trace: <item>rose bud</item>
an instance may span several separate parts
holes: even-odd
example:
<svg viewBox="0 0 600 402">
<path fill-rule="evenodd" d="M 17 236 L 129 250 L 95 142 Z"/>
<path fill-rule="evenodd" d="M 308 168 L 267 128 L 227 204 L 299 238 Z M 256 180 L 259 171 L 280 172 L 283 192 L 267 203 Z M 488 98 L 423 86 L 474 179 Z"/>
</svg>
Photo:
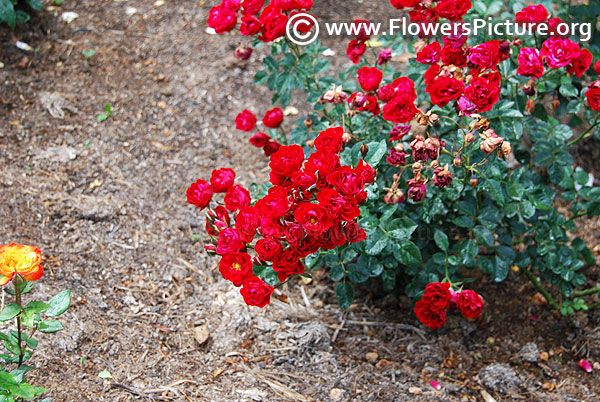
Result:
<svg viewBox="0 0 600 402">
<path fill-rule="evenodd" d="M 306 146 L 310 148 L 314 148 L 314 140 L 307 140 L 306 142 Z"/>
<path fill-rule="evenodd" d="M 501 144 L 501 146 L 498 153 L 499 157 L 506 157 L 510 155 L 511 151 L 511 145 L 509 142 L 505 141 Z"/>
<path fill-rule="evenodd" d="M 369 150 L 369 146 L 368 148 L 367 144 L 363 143 L 360 147 L 360 151 L 362 156 L 365 157 L 367 154 Z"/>
<path fill-rule="evenodd" d="M 305 127 L 309 128 L 313 125 L 313 121 L 308 117 L 304 120 L 304 123 L 303 121 Z"/>
<path fill-rule="evenodd" d="M 204 246 L 205 250 L 206 251 L 208 255 L 216 255 L 216 246 L 209 244 Z"/>
<path fill-rule="evenodd" d="M 517 38 L 515 38 L 512 43 L 512 44 L 514 47 L 518 47 L 521 46 L 522 42 L 521 39 Z"/>
<path fill-rule="evenodd" d="M 456 156 L 456 157 L 453 161 L 453 165 L 456 167 L 460 167 L 462 162 L 460 156 Z"/>
<path fill-rule="evenodd" d="M 490 136 L 483 141 L 480 146 L 480 150 L 486 154 L 490 154 L 502 143 L 503 139 L 502 137 L 492 137 Z"/>
<path fill-rule="evenodd" d="M 476 177 L 472 177 L 470 180 L 470 183 L 472 187 L 477 187 L 478 183 L 478 179 Z"/>
<path fill-rule="evenodd" d="M 344 132 L 342 136 L 342 139 L 343 143 L 347 145 L 352 139 L 352 135 L 350 133 Z"/>
<path fill-rule="evenodd" d="M 248 60 L 251 56 L 253 52 L 253 51 L 252 47 L 248 47 L 241 45 L 240 45 L 234 50 L 234 55 L 237 59 L 242 60 Z"/>
<path fill-rule="evenodd" d="M 536 95 L 536 84 L 534 80 L 529 80 L 527 84 L 523 87 L 523 91 L 526 95 L 531 97 Z"/>
<path fill-rule="evenodd" d="M 388 204 L 396 204 L 403 203 L 406 201 L 406 197 L 402 191 L 398 189 L 394 190 L 390 190 L 384 197 L 384 202 Z"/>
<path fill-rule="evenodd" d="M 556 110 L 557 109 L 560 107 L 560 101 L 557 96 L 555 96 L 551 103 L 553 108 Z"/>
<path fill-rule="evenodd" d="M 439 167 L 439 161 L 435 160 L 433 160 L 430 165 L 431 168 L 434 169 L 438 167 Z"/>
<path fill-rule="evenodd" d="M 475 138 L 472 132 L 469 132 L 465 135 L 464 140 L 466 144 L 469 144 L 473 142 Z"/>
<path fill-rule="evenodd" d="M 501 40 L 499 44 L 500 57 L 501 61 L 507 60 L 509 58 L 511 51 L 509 42 L 505 40 Z"/>
<path fill-rule="evenodd" d="M 360 92 L 357 92 L 352 103 L 353 106 L 358 109 L 363 107 L 367 101 L 367 99 L 364 93 Z"/>
<path fill-rule="evenodd" d="M 531 100 L 528 100 L 526 104 L 525 109 L 529 114 L 531 114 L 533 113 L 535 109 L 535 105 L 534 101 L 530 99 Z"/>
</svg>

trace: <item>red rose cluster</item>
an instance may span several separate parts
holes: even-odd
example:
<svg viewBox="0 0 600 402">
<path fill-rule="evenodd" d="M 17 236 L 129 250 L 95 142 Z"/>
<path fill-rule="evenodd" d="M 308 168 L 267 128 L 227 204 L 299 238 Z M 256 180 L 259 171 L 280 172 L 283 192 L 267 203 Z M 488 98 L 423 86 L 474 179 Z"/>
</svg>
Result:
<svg viewBox="0 0 600 402">
<path fill-rule="evenodd" d="M 234 185 L 235 173 L 230 169 L 220 169 L 213 171 L 210 183 L 200 179 L 187 190 L 188 202 L 202 208 L 208 207 L 214 193 L 225 193 L 224 205 L 208 211 L 206 230 L 216 244 L 206 246 L 207 250 L 212 251 L 221 256 L 219 269 L 224 278 L 231 281 L 235 286 L 242 286 L 241 292 L 247 304 L 262 307 L 269 303 L 273 288 L 253 274 L 253 266 L 270 266 L 282 283 L 290 275 L 304 273 L 303 258 L 322 249 L 333 249 L 348 242 L 355 243 L 366 239 L 366 234 L 356 221 L 360 214 L 358 206 L 366 200 L 365 185 L 375 181 L 376 171 L 361 159 L 356 168 L 341 165 L 338 154 L 342 148 L 343 128 L 333 127 L 321 132 L 314 142 L 316 151 L 306 159 L 303 150 L 299 145 L 282 146 L 270 156 L 270 181 L 273 185 L 265 196 L 252 205 L 249 193 L 243 186 Z M 252 258 L 247 251 L 253 248 L 257 255 Z M 234 215 L 234 223 L 229 213 Z"/>
<path fill-rule="evenodd" d="M 437 1 L 427 0 L 390 0 L 390 3 L 397 9 L 410 9 L 409 15 L 412 22 L 432 23 L 444 19 L 451 21 L 461 21 L 464 16 L 471 9 L 472 5 L 471 0 L 441 0 Z"/>
<path fill-rule="evenodd" d="M 416 304 L 414 310 L 417 317 L 424 325 L 433 329 L 440 328 L 446 321 L 446 316 L 447 310 L 460 310 L 464 318 L 471 319 L 478 318 L 481 314 L 483 308 L 484 302 L 481 296 L 472 290 L 463 290 L 459 292 L 452 290 L 450 282 L 435 282 L 427 285 L 422 298 Z"/>
<path fill-rule="evenodd" d="M 278 141 L 274 140 L 267 134 L 263 132 L 258 132 L 249 139 L 250 143 L 255 146 L 263 149 L 265 156 L 269 157 L 274 153 L 278 151 L 281 145 Z M 256 128 L 257 118 L 251 111 L 246 109 L 237 115 L 235 119 L 236 129 L 243 131 L 251 131 Z M 284 118 L 282 110 L 276 107 L 266 112 L 262 120 L 264 126 L 273 129 L 279 128 Z"/>
<path fill-rule="evenodd" d="M 302 10 L 303 12 L 313 7 L 313 0 L 272 0 L 269 5 L 263 8 L 265 0 L 223 0 L 219 5 L 215 6 L 209 11 L 208 24 L 217 33 L 224 33 L 232 30 L 238 25 L 238 13 L 241 13 L 240 26 L 239 28 L 242 35 L 247 36 L 251 36 L 258 35 L 258 39 L 264 42 L 270 42 L 285 35 L 286 31 L 286 26 L 289 17 Z M 303 28 L 308 32 L 312 27 L 307 22 Z"/>
</svg>

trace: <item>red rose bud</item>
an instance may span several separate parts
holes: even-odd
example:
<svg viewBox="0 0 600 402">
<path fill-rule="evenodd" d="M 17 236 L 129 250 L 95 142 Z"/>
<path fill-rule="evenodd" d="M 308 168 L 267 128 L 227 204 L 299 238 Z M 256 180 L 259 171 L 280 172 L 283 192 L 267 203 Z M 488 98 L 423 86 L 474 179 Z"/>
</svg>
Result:
<svg viewBox="0 0 600 402">
<path fill-rule="evenodd" d="M 472 187 L 477 187 L 478 183 L 478 179 L 476 177 L 472 177 L 470 180 L 470 183 Z"/>
<path fill-rule="evenodd" d="M 476 105 L 467 98 L 465 96 L 461 96 L 458 101 L 457 104 L 459 109 L 464 115 L 469 116 L 477 110 L 477 105 Z"/>
<path fill-rule="evenodd" d="M 387 49 L 381 51 L 378 56 L 378 65 L 382 65 L 388 62 L 392 59 L 392 52 L 391 48 L 387 48 Z"/>
<path fill-rule="evenodd" d="M 397 189 L 395 190 L 390 190 L 384 197 L 384 202 L 388 204 L 397 204 L 404 203 L 406 200 L 406 196 L 401 190 Z"/>
<path fill-rule="evenodd" d="M 362 156 L 365 157 L 367 154 L 369 150 L 368 144 L 364 143 L 360 146 L 360 151 Z"/>
<path fill-rule="evenodd" d="M 483 308 L 484 302 L 480 295 L 475 292 L 471 290 L 464 290 L 459 293 L 458 298 L 457 305 L 461 312 L 464 317 L 468 319 L 473 319 L 478 318 L 481 314 Z"/>
<path fill-rule="evenodd" d="M 508 59 L 510 55 L 511 51 L 509 42 L 505 40 L 501 40 L 499 44 L 500 60 L 503 61 Z"/>
<path fill-rule="evenodd" d="M 578 363 L 578 366 L 584 370 L 588 373 L 591 373 L 593 369 L 591 364 L 590 363 L 590 362 L 585 359 L 581 359 Z"/>
<path fill-rule="evenodd" d="M 513 46 L 516 47 L 520 47 L 522 43 L 521 39 L 517 38 L 515 38 L 512 43 Z"/>
<path fill-rule="evenodd" d="M 279 108 L 275 108 L 266 112 L 266 113 L 262 121 L 265 126 L 271 128 L 278 128 L 281 124 L 283 120 L 283 113 L 281 109 Z"/>
<path fill-rule="evenodd" d="M 204 247 L 206 251 L 209 255 L 212 255 L 216 254 L 216 246 L 211 244 L 207 244 L 209 245 L 205 245 Z"/>
<path fill-rule="evenodd" d="M 535 109 L 535 105 L 534 101 L 530 99 L 530 100 L 527 101 L 525 108 L 528 113 L 531 114 L 533 113 Z"/>
<path fill-rule="evenodd" d="M 593 68 L 596 73 L 596 74 L 600 75 L 600 60 L 596 61 L 593 65 Z"/>
<path fill-rule="evenodd" d="M 265 147 L 270 140 L 271 138 L 270 136 L 262 132 L 257 132 L 259 133 L 254 134 L 249 140 L 250 143 L 255 146 L 261 148 Z"/>
<path fill-rule="evenodd" d="M 235 49 L 234 54 L 235 57 L 240 60 L 248 60 L 251 56 L 254 50 L 250 47 L 246 47 L 241 45 Z"/>
<path fill-rule="evenodd" d="M 278 151 L 281 146 L 277 141 L 269 141 L 263 148 L 264 153 L 266 157 L 270 157 L 270 156 Z"/>
<path fill-rule="evenodd" d="M 239 114 L 235 119 L 236 129 L 243 131 L 251 131 L 255 128 L 257 120 L 256 116 L 255 116 L 250 110 L 246 109 Z"/>
</svg>

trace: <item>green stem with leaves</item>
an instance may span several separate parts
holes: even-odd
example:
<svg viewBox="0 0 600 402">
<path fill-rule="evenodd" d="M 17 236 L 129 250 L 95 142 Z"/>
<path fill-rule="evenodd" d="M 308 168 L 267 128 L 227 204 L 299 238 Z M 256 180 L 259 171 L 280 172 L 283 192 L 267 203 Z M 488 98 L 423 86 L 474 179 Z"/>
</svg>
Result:
<svg viewBox="0 0 600 402">
<path fill-rule="evenodd" d="M 22 365 L 24 357 L 24 353 L 22 345 L 21 322 L 21 312 L 16 316 L 17 332 L 17 343 L 19 350 L 19 355 L 18 368 Z M 14 277 L 13 281 L 15 293 L 15 301 L 19 306 L 22 311 L 22 307 L 21 288 L 20 283 L 22 279 L 17 273 Z"/>
<path fill-rule="evenodd" d="M 582 134 L 578 137 L 571 141 L 567 143 L 567 146 L 571 146 L 590 136 L 591 135 L 591 131 L 600 123 L 600 119 L 596 119 L 596 121 Z"/>
</svg>

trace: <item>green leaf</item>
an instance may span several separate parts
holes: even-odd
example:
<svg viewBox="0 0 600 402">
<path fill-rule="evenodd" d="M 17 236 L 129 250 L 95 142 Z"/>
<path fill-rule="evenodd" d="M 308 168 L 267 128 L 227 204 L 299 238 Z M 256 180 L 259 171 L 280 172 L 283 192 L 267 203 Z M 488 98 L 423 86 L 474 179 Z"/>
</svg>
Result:
<svg viewBox="0 0 600 402">
<path fill-rule="evenodd" d="M 350 306 L 354 299 L 354 287 L 349 282 L 343 282 L 338 284 L 336 288 L 336 293 L 338 304 L 342 310 L 347 310 Z"/>
<path fill-rule="evenodd" d="M 66 311 L 70 305 L 71 295 L 71 290 L 64 290 L 53 297 L 48 301 L 49 309 L 45 313 L 46 316 L 51 317 L 55 317 L 60 315 Z"/>
<path fill-rule="evenodd" d="M 437 229 L 434 233 L 434 240 L 436 244 L 441 250 L 445 252 L 447 251 L 449 247 L 449 243 L 448 236 L 443 232 Z"/>
<path fill-rule="evenodd" d="M 279 70 L 279 66 L 277 62 L 273 57 L 269 56 L 268 56 L 263 59 L 263 63 L 269 72 L 276 72 Z"/>
<path fill-rule="evenodd" d="M 410 267 L 422 265 L 422 259 L 420 251 L 418 247 L 411 241 L 407 241 L 397 244 L 394 248 L 394 257 L 402 264 Z"/>
<path fill-rule="evenodd" d="M 6 321 L 11 319 L 17 316 L 21 311 L 21 307 L 16 303 L 9 303 L 0 313 L 0 321 Z"/>
<path fill-rule="evenodd" d="M 375 167 L 378 165 L 382 158 L 388 151 L 387 146 L 387 140 L 382 140 L 379 142 L 371 142 L 367 144 L 369 149 L 364 159 L 366 163 L 367 163 L 373 167 Z"/>
<path fill-rule="evenodd" d="M 261 71 L 257 71 L 254 77 L 254 84 L 257 85 L 261 85 L 265 83 L 267 79 L 268 75 L 267 71 L 263 70 L 259 70 Z"/>
<path fill-rule="evenodd" d="M 348 265 L 346 272 L 348 278 L 353 282 L 358 283 L 362 283 L 366 281 L 370 276 L 368 269 L 364 263 L 364 259 L 360 259 L 359 262 Z"/>
<path fill-rule="evenodd" d="M 39 313 L 49 308 L 51 306 L 50 305 L 40 301 L 36 301 L 34 300 L 27 304 L 24 309 L 27 312 Z"/>
<path fill-rule="evenodd" d="M 57 332 L 63 329 L 64 329 L 62 325 L 59 321 L 55 320 L 45 320 L 40 322 L 38 328 L 40 332 L 47 333 L 52 333 Z"/>
<path fill-rule="evenodd" d="M 500 282 L 507 278 L 509 267 L 509 266 L 507 262 L 501 258 L 497 256 L 495 258 L 495 262 L 496 270 L 494 279 L 496 282 Z"/>
<path fill-rule="evenodd" d="M 99 378 L 106 379 L 111 379 L 113 378 L 111 373 L 107 370 L 102 370 L 98 375 Z"/>
<path fill-rule="evenodd" d="M 379 228 L 375 232 L 368 236 L 365 242 L 365 252 L 370 255 L 376 255 L 380 254 L 383 249 L 388 245 L 389 239 Z"/>
<path fill-rule="evenodd" d="M 474 228 L 473 232 L 476 239 L 477 239 L 478 243 L 488 248 L 494 245 L 495 240 L 494 236 L 490 230 L 480 225 L 479 225 Z"/>
<path fill-rule="evenodd" d="M 27 4 L 32 8 L 39 11 L 43 9 L 43 5 L 41 1 L 42 0 L 26 0 Z"/>
<path fill-rule="evenodd" d="M 467 266 L 471 266 L 474 264 L 476 256 L 477 256 L 479 251 L 478 246 L 476 241 L 472 239 L 467 239 L 461 244 L 462 263 Z"/>
<path fill-rule="evenodd" d="M 13 29 L 15 28 L 16 20 L 16 15 L 13 4 L 10 0 L 0 0 L 0 20 L 5 22 Z"/>
</svg>

